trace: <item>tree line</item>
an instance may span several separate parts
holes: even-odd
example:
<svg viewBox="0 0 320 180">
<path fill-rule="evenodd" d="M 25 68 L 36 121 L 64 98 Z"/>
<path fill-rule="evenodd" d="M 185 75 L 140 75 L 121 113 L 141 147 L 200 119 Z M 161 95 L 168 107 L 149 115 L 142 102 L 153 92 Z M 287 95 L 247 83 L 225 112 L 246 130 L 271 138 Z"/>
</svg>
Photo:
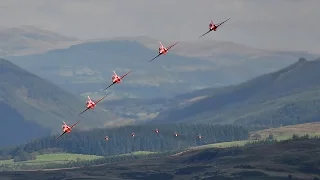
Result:
<svg viewBox="0 0 320 180">
<path fill-rule="evenodd" d="M 37 164 L 29 165 L 22 164 L 18 164 L 14 165 L 14 169 L 26 170 L 43 169 L 67 168 L 78 167 L 86 167 L 90 166 L 97 165 L 112 163 L 123 161 L 134 161 L 140 159 L 153 159 L 166 157 L 177 153 L 182 151 L 182 149 L 178 150 L 161 152 L 156 153 L 144 154 L 134 155 L 136 154 L 129 154 L 110 156 L 105 156 L 107 157 L 91 160 L 78 160 L 70 161 L 64 164 L 59 163 Z M 239 148 L 241 149 L 247 147 L 251 147 L 263 145 L 269 145 L 282 143 L 286 143 L 294 141 L 299 144 L 302 140 L 315 140 L 320 138 L 320 137 L 312 137 L 307 134 L 303 136 L 293 135 L 290 139 L 283 141 L 279 141 L 275 139 L 270 136 L 265 139 L 262 139 L 258 141 L 249 142 L 244 145 L 244 147 L 230 147 L 228 153 L 232 153 L 236 152 Z M 302 164 L 301 167 L 303 171 L 307 171 L 311 173 L 316 170 L 318 164 Z M 7 164 L 0 165 L 0 170 L 12 170 L 13 165 Z M 50 150 L 46 150 L 45 153 L 58 150 L 59 149 L 52 149 Z M 240 166 L 245 168 L 245 165 Z M 282 157 L 285 159 L 285 156 Z"/>
<path fill-rule="evenodd" d="M 12 148 L 0 149 L 0 155 L 2 159 L 7 159 L 12 158 L 25 152 L 29 153 L 36 152 L 61 152 L 107 156 L 130 153 L 137 151 L 148 151 L 157 152 L 172 151 L 194 146 L 221 142 L 243 140 L 248 139 L 248 130 L 243 127 L 235 125 L 219 125 L 197 124 L 166 124 L 155 127 L 151 125 L 130 126 L 126 126 L 114 128 L 96 129 L 88 131 L 78 131 L 75 129 L 69 134 L 64 135 L 60 139 L 56 140 L 56 136 L 49 136 L 44 138 L 38 139 L 20 146 Z M 135 137 L 131 137 L 131 133 L 135 133 Z M 109 140 L 105 140 L 105 136 L 108 136 Z M 155 132 L 156 127 L 159 131 L 159 133 Z M 178 136 L 173 135 L 176 132 Z M 197 137 L 200 134 L 202 138 Z"/>
</svg>

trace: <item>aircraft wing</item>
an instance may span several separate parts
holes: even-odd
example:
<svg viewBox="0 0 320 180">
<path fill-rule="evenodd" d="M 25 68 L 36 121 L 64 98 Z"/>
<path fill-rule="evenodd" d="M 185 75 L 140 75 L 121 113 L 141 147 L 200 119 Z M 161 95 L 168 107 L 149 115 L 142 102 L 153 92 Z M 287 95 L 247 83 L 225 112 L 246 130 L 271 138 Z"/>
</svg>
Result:
<svg viewBox="0 0 320 180">
<path fill-rule="evenodd" d="M 57 140 L 58 139 L 66 133 L 66 131 L 64 132 L 59 136 L 55 139 Z"/>
<path fill-rule="evenodd" d="M 109 93 L 94 103 L 97 104 L 101 101 L 106 97 L 110 94 Z"/>
<path fill-rule="evenodd" d="M 217 27 L 218 27 L 228 21 L 230 18 L 228 18 L 228 19 L 218 24 Z"/>
<path fill-rule="evenodd" d="M 177 44 L 179 43 L 177 42 L 173 44 L 167 48 L 167 50 L 171 49 L 173 47 Z"/>
<path fill-rule="evenodd" d="M 89 109 L 91 108 L 86 108 L 86 109 L 82 111 L 82 112 L 78 114 L 78 116 L 85 112 Z"/>
<path fill-rule="evenodd" d="M 71 126 L 71 128 L 72 128 L 77 125 L 80 121 L 80 118 L 76 123 Z"/>
<path fill-rule="evenodd" d="M 161 55 L 160 52 L 158 55 L 149 61 L 150 63 L 152 61 Z"/>
<path fill-rule="evenodd" d="M 132 70 L 131 70 L 125 74 L 119 78 L 121 78 L 121 79 L 128 75 L 128 74 L 132 72 Z"/>
<path fill-rule="evenodd" d="M 211 30 L 208 31 L 199 37 L 200 38 L 209 33 Z"/>
<path fill-rule="evenodd" d="M 103 90 L 105 90 L 109 88 L 110 87 L 116 83 L 114 82 L 112 83 L 107 87 Z"/>
</svg>

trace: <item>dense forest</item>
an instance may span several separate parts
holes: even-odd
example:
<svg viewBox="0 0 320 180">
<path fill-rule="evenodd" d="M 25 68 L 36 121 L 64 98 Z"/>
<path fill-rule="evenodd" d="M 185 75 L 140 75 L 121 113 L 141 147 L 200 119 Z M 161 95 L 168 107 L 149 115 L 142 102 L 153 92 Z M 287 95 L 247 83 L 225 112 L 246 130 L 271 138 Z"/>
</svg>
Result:
<svg viewBox="0 0 320 180">
<path fill-rule="evenodd" d="M 156 127 L 150 125 L 132 126 L 126 126 L 114 128 L 98 129 L 87 131 L 78 131 L 75 129 L 72 133 L 64 135 L 60 139 L 56 140 L 56 136 L 51 136 L 36 140 L 17 147 L 1 149 L 0 151 L 1 159 L 10 159 L 25 153 L 39 152 L 51 149 L 58 151 L 70 153 L 88 154 L 95 155 L 106 156 L 129 153 L 136 151 L 150 151 L 155 152 L 172 151 L 181 149 L 192 146 L 201 145 L 220 142 L 240 140 L 248 139 L 248 130 L 242 127 L 233 125 L 218 125 L 196 124 L 171 124 L 169 125 L 160 125 Z M 135 133 L 135 137 L 131 137 L 131 133 Z M 157 127 L 159 133 L 154 132 Z M 109 139 L 105 140 L 106 135 Z M 200 134 L 202 138 L 197 137 Z M 175 136 L 175 132 L 179 135 Z"/>
</svg>

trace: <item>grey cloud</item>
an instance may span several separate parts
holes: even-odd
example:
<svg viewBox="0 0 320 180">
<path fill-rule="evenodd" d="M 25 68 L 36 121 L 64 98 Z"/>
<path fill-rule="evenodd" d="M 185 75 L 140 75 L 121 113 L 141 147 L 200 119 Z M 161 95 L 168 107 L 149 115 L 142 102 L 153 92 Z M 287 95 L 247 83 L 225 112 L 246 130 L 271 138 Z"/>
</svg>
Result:
<svg viewBox="0 0 320 180">
<path fill-rule="evenodd" d="M 227 23 L 218 31 L 207 36 L 206 39 L 211 39 L 231 41 L 261 48 L 314 51 L 320 53 L 320 37 L 318 34 L 320 27 L 317 17 L 320 17 L 320 13 L 317 9 L 320 5 L 320 0 L 295 1 L 291 0 L 203 0 L 196 1 L 192 0 L 163 0 L 159 1 L 151 0 L 64 0 L 1 0 L 1 4 L 4 8 L 0 11 L 0 18 L 2 26 L 9 27 L 24 25 L 31 25 L 63 34 L 84 39 L 93 38 L 104 38 L 126 36 L 146 35 L 161 40 L 196 40 L 199 35 L 207 30 L 208 22 L 212 19 L 217 22 L 221 21 L 231 16 L 231 20 Z"/>
</svg>

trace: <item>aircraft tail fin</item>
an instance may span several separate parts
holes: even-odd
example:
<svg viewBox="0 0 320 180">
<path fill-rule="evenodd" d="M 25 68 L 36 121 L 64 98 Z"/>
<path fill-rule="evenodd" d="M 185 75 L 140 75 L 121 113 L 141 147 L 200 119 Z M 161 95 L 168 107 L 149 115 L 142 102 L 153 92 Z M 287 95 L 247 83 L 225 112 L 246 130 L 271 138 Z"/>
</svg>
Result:
<svg viewBox="0 0 320 180">
<path fill-rule="evenodd" d="M 164 47 L 161 42 L 159 42 L 160 46 L 160 47 Z"/>
</svg>

